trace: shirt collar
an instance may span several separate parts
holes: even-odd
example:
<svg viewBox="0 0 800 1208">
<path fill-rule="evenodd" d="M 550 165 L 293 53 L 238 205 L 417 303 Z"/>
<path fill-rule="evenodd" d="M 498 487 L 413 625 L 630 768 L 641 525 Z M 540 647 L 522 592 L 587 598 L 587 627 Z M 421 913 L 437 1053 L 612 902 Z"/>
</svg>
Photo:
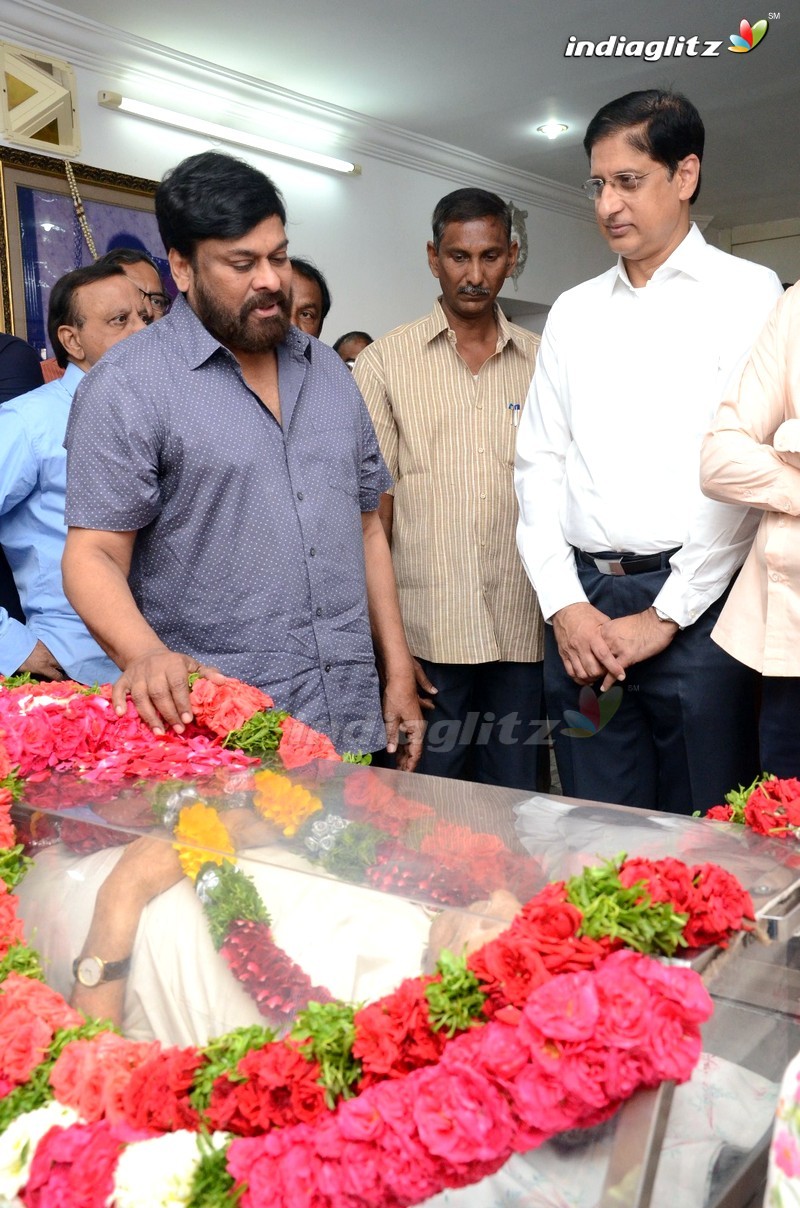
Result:
<svg viewBox="0 0 800 1208">
<path fill-rule="evenodd" d="M 451 330 L 447 317 L 441 304 L 441 299 L 437 297 L 431 313 L 425 321 L 427 326 L 426 339 L 428 343 L 432 342 L 436 337 Z M 494 308 L 494 313 L 498 328 L 498 349 L 503 349 L 510 341 L 518 348 L 524 351 L 523 337 L 519 336 L 511 327 L 501 309 L 495 301 Z"/>
<path fill-rule="evenodd" d="M 158 323 L 168 323 L 177 335 L 183 347 L 188 365 L 192 369 L 198 368 L 220 350 L 227 356 L 234 356 L 204 326 L 183 296 L 178 294 L 167 316 Z M 286 338 L 281 345 L 289 355 L 294 355 L 297 359 L 311 361 L 312 343 L 310 336 L 290 324 Z"/>
<path fill-rule="evenodd" d="M 708 245 L 696 224 L 692 223 L 688 232 L 682 241 L 669 257 L 654 273 L 651 281 L 660 281 L 674 275 L 683 274 L 699 281 L 704 276 L 707 262 L 706 253 Z M 620 255 L 611 282 L 612 290 L 620 285 L 633 290 L 621 256 Z"/>
<path fill-rule="evenodd" d="M 78 387 L 85 377 L 85 372 L 72 362 L 69 362 L 63 376 L 59 380 L 62 386 L 72 399 Z"/>
</svg>

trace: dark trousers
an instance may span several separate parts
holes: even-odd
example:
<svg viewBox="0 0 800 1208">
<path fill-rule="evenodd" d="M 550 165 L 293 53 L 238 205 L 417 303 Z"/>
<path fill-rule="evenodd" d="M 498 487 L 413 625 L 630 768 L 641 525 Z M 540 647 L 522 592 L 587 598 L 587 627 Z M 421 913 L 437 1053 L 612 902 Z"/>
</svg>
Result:
<svg viewBox="0 0 800 1208">
<path fill-rule="evenodd" d="M 722 803 L 725 792 L 753 780 L 757 772 L 756 674 L 732 658 L 711 640 L 710 634 L 724 602 L 724 595 L 692 625 L 679 633 L 662 653 L 627 669 L 619 710 L 591 737 L 570 737 L 560 725 L 554 734 L 556 759 L 564 795 L 684 814 Z M 593 567 L 578 565 L 579 577 L 590 602 L 612 619 L 648 609 L 669 575 L 668 569 L 632 576 L 605 576 Z M 560 721 L 566 710 L 579 711 L 579 686 L 566 674 L 551 627 L 546 627 L 545 690 L 549 717 Z"/>
<path fill-rule="evenodd" d="M 800 777 L 800 677 L 763 677 L 759 733 L 761 769 L 780 777 Z"/>
<path fill-rule="evenodd" d="M 547 787 L 549 780 L 549 747 L 544 709 L 542 663 L 491 662 L 471 665 L 438 663 L 420 659 L 420 663 L 438 691 L 433 698 L 434 708 L 426 713 L 427 727 L 423 755 L 416 771 L 426 774 L 530 790 Z"/>
</svg>

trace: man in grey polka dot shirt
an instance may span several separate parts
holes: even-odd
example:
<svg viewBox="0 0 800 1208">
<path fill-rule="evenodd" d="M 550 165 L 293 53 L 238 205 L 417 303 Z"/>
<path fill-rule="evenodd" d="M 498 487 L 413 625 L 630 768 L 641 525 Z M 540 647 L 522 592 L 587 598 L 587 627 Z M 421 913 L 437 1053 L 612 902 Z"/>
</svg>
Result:
<svg viewBox="0 0 800 1208">
<path fill-rule="evenodd" d="M 167 316 L 148 330 L 131 355 L 113 349 L 77 393 L 67 433 L 68 474 L 66 515 L 69 531 L 62 569 L 68 599 L 122 671 L 112 697 L 119 710 L 129 692 L 141 716 L 158 733 L 191 721 L 186 676 L 195 670 L 236 676 L 260 686 L 282 707 L 331 737 L 339 749 L 396 749 L 401 728 L 410 738 L 400 749 L 400 765 L 411 769 L 419 757 L 423 729 L 412 665 L 400 617 L 390 556 L 376 508 L 390 481 L 364 403 L 340 357 L 290 324 L 291 275 L 283 200 L 269 179 L 250 165 L 215 151 L 189 157 L 164 177 L 156 196 L 156 216 L 180 296 Z M 377 653 L 384 681 L 382 703 L 375 664 Z"/>
</svg>

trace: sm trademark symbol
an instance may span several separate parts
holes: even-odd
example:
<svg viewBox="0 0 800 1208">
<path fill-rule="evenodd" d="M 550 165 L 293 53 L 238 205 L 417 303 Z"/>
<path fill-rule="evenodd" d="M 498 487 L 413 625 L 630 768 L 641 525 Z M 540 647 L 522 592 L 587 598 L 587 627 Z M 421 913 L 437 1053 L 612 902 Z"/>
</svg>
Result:
<svg viewBox="0 0 800 1208">
<path fill-rule="evenodd" d="M 768 14 L 768 19 L 772 21 L 773 20 L 779 20 L 781 16 L 780 12 L 772 12 Z"/>
</svg>

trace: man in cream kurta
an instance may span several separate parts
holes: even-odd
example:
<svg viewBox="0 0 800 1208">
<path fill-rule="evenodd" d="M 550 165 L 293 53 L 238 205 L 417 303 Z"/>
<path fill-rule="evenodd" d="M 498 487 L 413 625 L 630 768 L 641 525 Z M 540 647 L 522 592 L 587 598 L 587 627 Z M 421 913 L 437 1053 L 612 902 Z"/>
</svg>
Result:
<svg viewBox="0 0 800 1208">
<path fill-rule="evenodd" d="M 702 489 L 714 499 L 759 509 L 762 517 L 753 546 L 711 636 L 713 640 L 736 659 L 763 674 L 760 724 L 761 768 L 782 777 L 800 775 L 800 458 L 800 285 L 794 285 L 779 302 L 757 340 L 739 383 L 721 406 L 712 429 L 704 441 L 702 456 Z"/>
<path fill-rule="evenodd" d="M 517 245 L 511 241 L 508 209 L 499 197 L 480 189 L 462 189 L 443 198 L 433 214 L 433 241 L 428 244 L 429 265 L 443 292 L 429 315 L 394 330 L 365 349 L 355 362 L 354 377 L 367 402 L 383 455 L 395 483 L 393 494 L 384 495 L 380 511 L 390 539 L 403 619 L 412 654 L 417 658 L 418 682 L 432 702 L 420 772 L 533 789 L 546 730 L 541 695 L 542 628 L 538 607 L 515 550 L 516 507 L 513 488 L 513 461 L 517 427 L 534 366 L 538 337 L 507 322 L 495 300 L 516 265 Z"/>
</svg>

